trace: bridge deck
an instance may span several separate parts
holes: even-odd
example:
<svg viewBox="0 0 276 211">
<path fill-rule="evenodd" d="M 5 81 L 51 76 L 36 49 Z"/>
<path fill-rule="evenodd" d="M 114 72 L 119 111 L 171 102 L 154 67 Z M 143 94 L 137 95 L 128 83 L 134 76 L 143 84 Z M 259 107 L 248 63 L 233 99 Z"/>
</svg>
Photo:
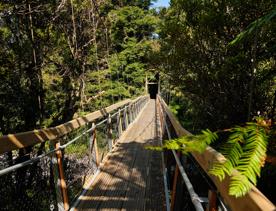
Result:
<svg viewBox="0 0 276 211">
<path fill-rule="evenodd" d="M 80 197 L 80 203 L 76 210 L 146 210 L 162 210 L 164 206 L 163 188 L 161 161 L 161 153 L 144 149 L 146 145 L 158 144 L 156 136 L 156 111 L 155 100 L 150 100 L 138 118 L 125 133 L 120 140 L 101 169 L 101 173 L 97 177 L 85 196 Z"/>
</svg>

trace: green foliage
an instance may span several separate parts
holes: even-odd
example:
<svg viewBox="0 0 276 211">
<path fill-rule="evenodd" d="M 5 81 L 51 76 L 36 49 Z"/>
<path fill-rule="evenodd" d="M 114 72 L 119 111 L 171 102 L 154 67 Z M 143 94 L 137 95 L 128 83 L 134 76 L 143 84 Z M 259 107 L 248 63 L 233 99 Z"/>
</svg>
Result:
<svg viewBox="0 0 276 211">
<path fill-rule="evenodd" d="M 273 146 L 271 141 L 267 144 L 268 128 L 259 123 L 250 123 L 243 127 L 232 127 L 236 125 L 241 125 L 248 121 L 253 121 L 252 117 L 260 113 L 267 119 L 275 120 L 276 97 L 275 86 L 276 77 L 275 66 L 276 45 L 275 38 L 276 29 L 275 14 L 275 2 L 271 0 L 265 1 L 248 0 L 244 1 L 211 1 L 189 0 L 172 0 L 170 8 L 160 11 L 162 22 L 159 33 L 161 46 L 160 51 L 156 53 L 156 61 L 163 73 L 163 79 L 167 84 L 163 90 L 171 96 L 170 106 L 176 114 L 185 127 L 192 131 L 197 131 L 207 127 L 214 131 L 219 131 L 224 128 L 234 128 L 226 132 L 215 132 L 219 137 L 214 144 L 220 146 L 219 151 L 226 157 L 226 161 L 222 163 L 215 163 L 210 172 L 215 175 L 221 180 L 236 170 L 240 171 L 239 175 L 233 174 L 231 179 L 229 194 L 238 197 L 244 195 L 252 186 L 256 185 L 266 154 L 267 148 Z M 201 151 L 207 146 L 203 136 L 201 144 L 191 140 L 192 146 L 187 145 L 186 152 L 183 142 L 189 141 L 190 137 L 183 137 L 164 144 L 164 148 L 177 149 L 185 153 L 192 151 Z M 177 96 L 178 91 L 182 92 L 182 96 Z"/>
<path fill-rule="evenodd" d="M 248 192 L 252 186 L 252 184 L 257 185 L 257 179 L 260 175 L 261 168 L 264 162 L 266 156 L 267 146 L 267 135 L 266 128 L 256 123 L 249 123 L 244 127 L 236 127 L 232 129 L 227 141 L 220 150 L 227 160 L 223 163 L 215 163 L 210 172 L 212 174 L 219 177 L 220 181 L 224 179 L 226 174 L 230 176 L 234 169 L 238 170 L 240 174 L 231 176 L 231 181 L 230 185 L 229 194 L 238 197 L 242 196 Z"/>
<path fill-rule="evenodd" d="M 246 38 L 248 38 L 253 35 L 254 32 L 259 29 L 263 26 L 271 22 L 271 21 L 276 15 L 276 8 L 275 8 L 272 10 L 267 14 L 259 18 L 250 24 L 246 29 L 247 30 L 242 31 L 241 33 L 237 35 L 235 39 L 228 44 L 230 45 L 234 45 L 240 42 Z"/>
<path fill-rule="evenodd" d="M 170 140 L 165 142 L 162 147 L 146 147 L 149 149 L 158 150 L 169 149 L 178 150 L 185 154 L 189 153 L 190 152 L 198 152 L 202 153 L 206 148 L 206 147 L 215 142 L 218 138 L 217 134 L 212 132 L 211 131 L 207 129 L 202 131 L 201 134 L 197 135 L 188 135 L 175 139 Z"/>
<path fill-rule="evenodd" d="M 0 4 L 0 42 L 1 46 L 0 53 L 0 76 L 1 80 L 0 89 L 0 134 L 6 134 L 29 130 L 37 128 L 54 126 L 66 122 L 79 115 L 96 110 L 102 107 L 107 106 L 125 98 L 132 98 L 143 93 L 145 76 L 150 62 L 147 55 L 151 50 L 152 34 L 156 27 L 158 17 L 149 9 L 150 1 L 104 1 L 100 2 L 87 0 L 81 1 L 66 1 L 62 2 L 39 0 L 34 2 L 22 1 L 6 1 Z"/>
<path fill-rule="evenodd" d="M 235 0 L 225 1 L 173 0 L 169 8 L 160 12 L 161 23 L 159 36 L 161 46 L 160 51 L 156 55 L 157 63 L 165 76 L 166 82 L 170 84 L 170 90 L 175 87 L 184 94 L 182 103 L 190 106 L 185 110 L 193 110 L 189 115 L 192 127 L 200 130 L 208 127 L 212 130 L 227 128 L 249 121 L 258 111 L 271 117 L 272 100 L 275 87 L 275 45 L 276 24 L 273 17 L 275 12 L 275 4 L 272 0 L 264 1 L 249 0 L 239 2 Z M 259 29 L 256 35 L 252 30 L 251 35 L 239 45 L 229 48 L 229 43 L 252 22 Z"/>
<path fill-rule="evenodd" d="M 221 180 L 227 175 L 231 177 L 230 183 L 229 194 L 236 197 L 240 197 L 246 194 L 250 190 L 252 186 L 257 184 L 257 177 L 260 177 L 261 167 L 263 166 L 266 155 L 267 147 L 268 127 L 259 123 L 247 123 L 247 125 L 243 127 L 239 126 L 231 129 L 223 134 L 227 133 L 227 137 L 226 140 L 218 150 L 225 156 L 226 160 L 223 162 L 214 163 L 209 172 Z M 170 149 L 178 150 L 185 154 L 192 152 L 204 152 L 207 146 L 211 145 L 222 138 L 222 133 L 212 132 L 210 130 L 206 130 L 197 135 L 185 136 L 165 142 L 162 147 L 149 147 L 149 149 L 159 150 Z M 235 169 L 240 173 L 232 173 Z"/>
</svg>

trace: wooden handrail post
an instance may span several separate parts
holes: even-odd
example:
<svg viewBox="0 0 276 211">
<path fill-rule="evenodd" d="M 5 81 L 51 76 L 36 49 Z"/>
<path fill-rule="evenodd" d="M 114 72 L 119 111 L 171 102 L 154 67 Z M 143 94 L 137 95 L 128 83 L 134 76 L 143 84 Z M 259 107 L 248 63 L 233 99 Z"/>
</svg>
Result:
<svg viewBox="0 0 276 211">
<path fill-rule="evenodd" d="M 135 119 L 135 104 L 133 102 L 132 106 L 132 110 L 133 122 Z"/>
<path fill-rule="evenodd" d="M 135 119 L 135 107 L 133 103 L 131 107 L 132 107 L 132 121 L 136 120 Z"/>
<path fill-rule="evenodd" d="M 122 134 L 122 122 L 121 113 L 121 109 L 118 110 L 117 119 L 117 124 L 118 132 L 118 136 L 119 138 Z"/>
<path fill-rule="evenodd" d="M 69 201 L 67 189 L 63 167 L 62 151 L 61 150 L 57 150 L 56 153 L 57 162 L 59 177 L 60 186 L 63 199 L 64 209 L 65 211 L 69 210 Z M 56 142 L 55 145 L 55 149 L 58 149 L 60 146 L 60 142 Z"/>
<path fill-rule="evenodd" d="M 179 169 L 177 165 L 178 164 L 175 164 L 175 168 L 174 175 L 173 184 L 171 196 L 171 210 L 174 210 L 176 195 L 177 182 L 179 174 Z M 178 152 L 177 154 L 179 158 L 180 153 Z"/>
<path fill-rule="evenodd" d="M 208 200 L 209 202 L 208 207 L 208 211 L 215 211 L 219 210 L 217 208 L 217 195 L 216 191 L 212 190 L 209 190 L 208 193 Z"/>
<path fill-rule="evenodd" d="M 97 167 L 98 167 L 100 162 L 99 161 L 99 155 L 98 151 L 97 140 L 96 135 L 97 137 L 96 130 L 96 126 L 94 122 L 92 125 L 92 129 L 90 143 L 90 152 L 92 156 L 93 154 L 93 149 L 95 153 L 95 162 Z"/>
<path fill-rule="evenodd" d="M 139 114 L 140 108 L 140 102 L 138 100 L 137 105 L 137 116 Z"/>
<path fill-rule="evenodd" d="M 134 122 L 133 121 L 132 112 L 132 105 L 130 104 L 128 108 L 129 124 L 130 123 Z"/>
<path fill-rule="evenodd" d="M 65 210 L 64 206 L 62 193 L 61 190 L 61 184 L 59 174 L 58 162 L 57 158 L 56 153 L 53 153 L 51 157 L 52 168 L 52 172 L 53 174 L 55 187 L 56 197 L 57 201 L 58 211 L 63 211 Z M 54 141 L 51 141 L 49 142 L 50 150 L 54 150 L 55 149 L 55 145 Z"/>
<path fill-rule="evenodd" d="M 135 107 L 135 120 L 138 114 L 137 102 L 136 101 L 134 105 Z"/>
<path fill-rule="evenodd" d="M 133 106 L 133 120 L 137 119 L 136 118 L 136 108 L 135 103 L 131 106 Z"/>
<path fill-rule="evenodd" d="M 128 117 L 127 108 L 126 106 L 124 109 L 124 115 L 123 119 L 124 117 L 124 121 L 125 131 L 128 127 L 128 123 L 129 125 L 128 121 Z"/>
<path fill-rule="evenodd" d="M 108 116 L 107 123 L 107 135 L 109 150 L 110 151 L 112 150 L 113 144 L 112 129 L 112 121 L 110 113 Z"/>
</svg>

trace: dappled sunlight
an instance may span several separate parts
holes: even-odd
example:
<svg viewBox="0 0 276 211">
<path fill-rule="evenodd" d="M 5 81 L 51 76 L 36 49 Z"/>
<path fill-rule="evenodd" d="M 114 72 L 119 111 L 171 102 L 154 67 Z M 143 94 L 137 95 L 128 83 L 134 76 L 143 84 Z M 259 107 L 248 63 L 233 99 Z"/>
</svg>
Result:
<svg viewBox="0 0 276 211">
<path fill-rule="evenodd" d="M 152 190 L 163 193 L 162 183 L 158 183 L 151 181 L 156 179 L 153 175 L 159 174 L 162 179 L 161 165 L 156 169 L 154 174 L 151 165 L 160 165 L 160 158 L 154 160 L 152 156 L 154 152 L 145 149 L 145 145 L 150 144 L 154 144 L 158 142 L 156 138 L 155 100 L 151 100 L 137 121 L 133 123 L 134 125 L 127 130 L 123 140 L 120 141 L 109 157 L 101 168 L 101 172 L 96 179 L 85 195 L 80 198 L 80 203 L 77 209 L 79 210 L 110 209 L 141 210 L 146 207 L 151 208 L 149 197 L 154 193 L 151 193 Z M 161 208 L 163 203 L 160 203 Z"/>
</svg>

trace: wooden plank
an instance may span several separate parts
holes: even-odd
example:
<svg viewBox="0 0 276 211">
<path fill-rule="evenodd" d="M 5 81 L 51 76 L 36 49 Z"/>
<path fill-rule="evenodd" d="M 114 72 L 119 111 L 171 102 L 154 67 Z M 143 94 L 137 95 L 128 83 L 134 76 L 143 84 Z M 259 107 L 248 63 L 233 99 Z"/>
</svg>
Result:
<svg viewBox="0 0 276 211">
<path fill-rule="evenodd" d="M 107 192 L 112 188 L 112 184 L 115 182 L 114 178 L 118 171 L 125 167 L 123 166 L 122 165 L 123 159 L 125 159 L 126 148 L 124 146 L 122 143 L 118 142 L 114 147 L 112 151 L 109 156 L 100 167 L 101 169 L 101 173 L 99 174 L 87 193 L 86 194 L 86 195 L 80 198 L 81 203 L 79 204 L 77 209 L 75 210 L 83 210 L 87 209 L 94 210 L 99 209 L 101 203 L 109 199 L 105 196 L 110 194 Z M 134 150 L 132 149 L 126 149 L 129 151 Z"/>
<path fill-rule="evenodd" d="M 137 151 L 135 159 L 135 163 L 133 164 L 132 169 L 127 186 L 123 204 L 122 205 L 122 210 L 143 210 L 146 202 L 146 180 L 149 178 L 147 174 L 147 170 L 151 151 L 145 150 L 144 151 L 143 146 L 146 140 L 153 138 L 152 133 L 155 129 L 152 123 L 150 126 L 145 127 L 146 126 L 139 123 L 146 121 L 140 121 L 136 123 L 136 127 L 132 129 L 135 130 L 132 134 L 136 136 L 135 131 L 138 135 L 142 131 L 141 137 L 135 139 L 132 141 L 138 142 L 142 144 Z M 143 128 L 144 127 L 146 128 L 145 132 Z M 143 116 L 140 117 L 143 119 Z M 149 116 L 150 114 L 146 115 Z"/>
<path fill-rule="evenodd" d="M 146 180 L 148 180 L 144 177 L 147 176 L 147 169 L 149 161 L 149 156 L 150 152 L 141 152 L 141 150 L 139 154 L 136 158 L 135 164 L 132 170 L 127 187 L 127 188 L 123 204 L 122 205 L 122 210 L 144 210 L 145 205 L 146 201 Z"/>
<path fill-rule="evenodd" d="M 237 211 L 252 210 L 256 210 L 275 211 L 276 207 L 254 186 L 245 196 L 237 198 L 233 197 L 228 194 L 230 181 L 230 177 L 228 175 L 223 181 L 219 181 L 217 177 L 210 175 L 208 172 L 214 162 L 225 162 L 225 157 L 221 154 L 212 148 L 208 146 L 204 153 L 192 153 L 193 156 L 200 165 L 204 170 L 210 177 L 216 186 L 219 192 L 225 201 L 226 204 L 233 210 Z M 159 101 L 163 106 L 163 108 L 166 113 L 178 136 L 179 137 L 186 135 L 191 135 L 191 133 L 183 128 L 169 109 L 164 100 L 159 97 Z M 238 171 L 234 171 L 232 175 L 239 174 Z"/>
<path fill-rule="evenodd" d="M 128 152 L 124 154 L 124 159 L 120 162 L 124 165 L 118 165 L 116 172 L 113 176 L 112 182 L 109 185 L 109 190 L 106 191 L 105 195 L 102 199 L 102 201 L 99 208 L 100 210 L 105 209 L 115 209 L 117 210 L 121 208 L 127 187 L 128 181 L 131 173 L 131 169 L 135 161 L 137 153 L 135 152 L 130 151 L 126 149 L 125 151 L 129 151 Z"/>
<path fill-rule="evenodd" d="M 99 174 L 87 193 L 79 199 L 81 201 L 76 210 L 85 210 L 87 209 L 94 210 L 98 209 L 102 201 L 102 199 L 105 195 L 108 190 L 108 188 L 110 185 L 113 178 L 113 176 L 119 168 L 119 165 L 124 157 L 124 152 L 123 147 L 122 149 L 120 145 L 116 145 L 114 150 L 111 154 L 108 160 L 105 161 L 100 168 L 101 168 L 101 173 Z M 118 160 L 115 164 L 114 160 Z"/>
<path fill-rule="evenodd" d="M 145 163 L 141 163 L 141 165 L 137 165 L 137 159 L 145 158 L 142 155 L 145 150 L 144 148 L 140 146 L 141 142 L 147 139 L 146 135 L 147 131 L 141 133 L 144 127 L 145 126 L 139 123 L 141 120 L 137 121 L 139 122 L 135 122 L 135 126 L 127 133 L 121 141 L 121 145 L 124 150 L 124 158 L 121 162 L 122 165 L 118 165 L 118 168 L 115 174 L 113 179 L 109 185 L 109 188 L 102 199 L 102 203 L 100 204 L 99 209 L 103 210 L 108 209 L 117 209 L 115 210 L 121 209 L 125 201 L 131 202 L 134 206 L 138 199 L 133 201 L 133 198 L 126 198 L 127 191 L 130 183 L 134 183 L 136 178 L 132 177 L 137 173 L 139 174 L 139 178 L 141 177 L 140 172 L 141 167 Z M 140 118 L 143 119 L 143 117 Z"/>
<path fill-rule="evenodd" d="M 78 118 L 52 128 L 42 129 L 25 132 L 14 134 L 5 135 L 0 138 L 0 154 L 33 145 L 50 140 L 54 140 L 69 133 L 70 132 L 86 124 L 94 121 L 98 119 L 107 115 L 111 112 L 115 110 L 128 104 L 132 104 L 136 102 L 140 99 L 145 97 L 144 95 L 133 100 L 128 99 L 117 103 L 105 108 L 86 115 L 86 116 Z"/>
<path fill-rule="evenodd" d="M 159 194 L 163 195 L 164 191 L 162 189 L 163 185 L 162 181 L 162 176 L 161 165 L 156 165 L 160 160 L 161 153 L 143 149 L 145 145 L 158 145 L 158 139 L 156 139 L 156 132 L 155 105 L 152 101 L 149 110 L 144 111 L 141 115 L 141 119 L 137 123 L 137 125 L 134 129 L 140 134 L 141 134 L 137 140 L 132 140 L 141 144 L 138 155 L 139 155 L 136 159 L 129 181 L 127 190 L 124 202 L 121 210 L 163 210 L 159 209 L 163 204 L 163 199 Z M 155 157 L 157 153 L 160 157 Z M 161 182 L 157 180 L 161 177 Z"/>
</svg>

